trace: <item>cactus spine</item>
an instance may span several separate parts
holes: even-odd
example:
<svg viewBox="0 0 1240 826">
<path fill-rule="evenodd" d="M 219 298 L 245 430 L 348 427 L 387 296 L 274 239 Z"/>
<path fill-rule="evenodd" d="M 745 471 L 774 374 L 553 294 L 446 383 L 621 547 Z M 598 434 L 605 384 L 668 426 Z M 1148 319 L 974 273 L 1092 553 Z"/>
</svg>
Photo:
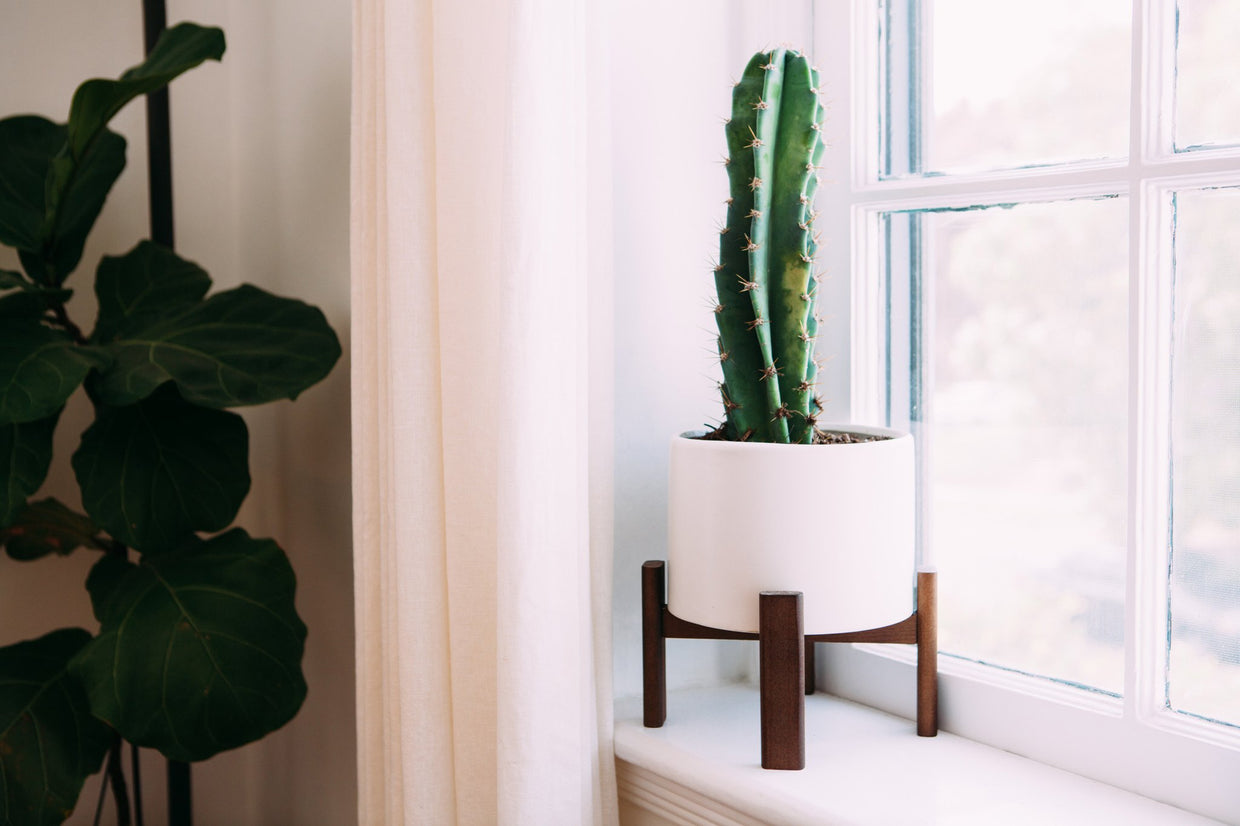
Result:
<svg viewBox="0 0 1240 826">
<path fill-rule="evenodd" d="M 818 99 L 818 74 L 801 54 L 780 49 L 754 55 L 734 90 L 731 119 L 726 124 L 730 194 L 726 226 L 721 230 L 719 263 L 716 269 L 718 343 L 724 378 L 721 388 L 726 415 L 724 430 L 728 439 L 812 444 L 814 423 L 821 406 L 813 391 L 817 371 L 813 345 L 818 326 L 813 263 L 817 248 L 813 227 L 813 201 L 818 183 L 815 171 L 824 150 L 821 129 L 823 109 Z"/>
</svg>

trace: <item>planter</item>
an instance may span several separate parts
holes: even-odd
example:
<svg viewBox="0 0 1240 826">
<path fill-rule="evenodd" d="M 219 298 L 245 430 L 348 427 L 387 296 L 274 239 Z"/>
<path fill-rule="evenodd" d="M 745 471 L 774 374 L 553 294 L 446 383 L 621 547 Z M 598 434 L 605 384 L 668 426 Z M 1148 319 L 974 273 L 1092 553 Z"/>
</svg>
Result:
<svg viewBox="0 0 1240 826">
<path fill-rule="evenodd" d="M 802 591 L 805 635 L 843 633 L 886 626 L 908 618 L 914 609 L 915 478 L 913 436 L 888 429 L 848 425 L 822 429 L 891 437 L 881 441 L 833 445 L 794 445 L 700 440 L 700 433 L 686 433 L 672 439 L 669 496 L 668 610 L 680 619 L 717 629 L 751 633 L 758 632 L 758 594 L 763 591 Z"/>
</svg>

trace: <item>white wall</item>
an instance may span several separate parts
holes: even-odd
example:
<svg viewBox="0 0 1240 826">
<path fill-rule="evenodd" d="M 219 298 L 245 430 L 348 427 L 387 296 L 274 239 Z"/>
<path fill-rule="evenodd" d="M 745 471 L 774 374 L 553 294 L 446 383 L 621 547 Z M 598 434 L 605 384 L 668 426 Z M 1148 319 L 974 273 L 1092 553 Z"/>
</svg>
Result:
<svg viewBox="0 0 1240 826">
<path fill-rule="evenodd" d="M 319 305 L 348 347 L 348 173 L 350 6 L 348 0 L 269 0 L 263 3 L 169 0 L 169 23 L 187 19 L 224 27 L 229 47 L 222 64 L 206 64 L 172 86 L 174 185 L 178 252 L 207 268 L 220 289 L 245 281 Z M 194 768 L 196 824 L 348 824 L 356 821 L 348 364 L 346 355 L 329 378 L 296 401 L 244 412 L 251 429 L 252 493 L 237 522 L 255 535 L 275 537 L 288 552 L 298 576 L 298 608 L 310 629 L 304 665 L 310 689 L 306 704 L 294 722 L 255 745 L 220 756 Z M 89 76 L 113 76 L 142 57 L 140 3 L 109 0 L 5 0 L 0 34 L 0 117 L 29 111 L 63 121 L 74 86 Z M 82 583 L 93 556 L 82 552 L 68 558 L 19 565 L 0 555 L 0 645 L 73 624 L 95 627 Z M 101 255 L 122 253 L 147 234 L 144 114 L 140 100 L 121 113 L 112 126 L 129 140 L 129 164 L 105 206 L 75 279 L 71 314 L 89 324 L 94 312 L 89 275 Z M 89 415 L 79 395 L 58 428 L 56 465 L 44 491 L 76 502 L 68 458 Z M 149 822 L 162 822 L 162 761 L 149 760 L 145 776 Z M 98 784 L 90 781 L 72 823 L 89 823 Z M 13 266 L 13 258 L 0 254 L 0 266 Z"/>
<path fill-rule="evenodd" d="M 719 420 L 723 410 L 718 396 L 713 304 L 713 263 L 718 253 L 718 227 L 724 219 L 728 182 L 721 160 L 727 153 L 722 121 L 730 115 L 731 87 L 754 52 L 780 44 L 811 50 L 812 20 L 809 0 L 692 0 L 671 4 L 649 0 L 632 0 L 616 18 L 612 60 L 615 263 L 615 494 L 614 683 L 617 697 L 641 693 L 640 564 L 646 559 L 666 559 L 668 446 L 673 434 Z M 755 646 L 751 643 L 672 640 L 667 655 L 669 689 L 748 679 Z M 841 273 L 827 288 L 829 325 L 822 338 L 840 369 L 829 378 L 827 419 L 847 419 L 847 352 L 834 352 L 847 338 L 847 209 L 826 219 L 828 243 L 843 254 Z M 818 204 L 822 210 L 834 184 L 848 185 L 843 177 L 825 183 Z"/>
</svg>

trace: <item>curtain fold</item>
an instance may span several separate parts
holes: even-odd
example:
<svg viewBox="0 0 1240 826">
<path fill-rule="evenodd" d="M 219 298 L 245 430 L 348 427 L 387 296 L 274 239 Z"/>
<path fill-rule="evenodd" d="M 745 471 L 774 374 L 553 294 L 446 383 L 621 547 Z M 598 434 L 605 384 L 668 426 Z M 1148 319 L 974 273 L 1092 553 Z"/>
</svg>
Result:
<svg viewBox="0 0 1240 826">
<path fill-rule="evenodd" d="M 610 651 L 610 323 L 598 317 L 610 312 L 607 93 L 604 4 L 558 0 L 354 0 L 352 211 L 354 482 L 360 822 L 364 824 L 608 824 L 616 822 L 611 744 Z"/>
</svg>

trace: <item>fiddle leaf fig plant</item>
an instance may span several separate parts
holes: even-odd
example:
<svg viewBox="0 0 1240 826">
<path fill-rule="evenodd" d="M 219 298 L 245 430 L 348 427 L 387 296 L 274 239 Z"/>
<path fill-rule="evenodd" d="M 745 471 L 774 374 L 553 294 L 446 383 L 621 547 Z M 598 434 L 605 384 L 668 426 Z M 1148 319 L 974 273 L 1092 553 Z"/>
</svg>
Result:
<svg viewBox="0 0 1240 826">
<path fill-rule="evenodd" d="M 149 240 L 99 262 L 93 285 L 99 310 L 88 333 L 69 307 L 86 239 L 125 163 L 126 141 L 106 126 L 127 103 L 225 51 L 223 32 L 185 22 L 166 31 L 145 61 L 114 80 L 88 80 L 76 90 L 64 125 L 30 114 L 0 120 L 0 244 L 15 248 L 22 271 L 0 269 L 0 544 L 10 558 L 25 562 L 72 553 L 97 554 L 85 586 L 99 631 L 69 628 L 0 648 L 0 826 L 61 823 L 73 810 L 84 783 L 122 739 L 181 761 L 198 761 L 261 738 L 293 719 L 307 694 L 301 665 L 306 629 L 294 607 L 295 577 L 287 556 L 276 543 L 231 526 L 250 488 L 248 427 L 232 408 L 294 398 L 330 373 L 342 350 L 320 310 L 248 285 L 211 293 L 211 279 L 200 266 Z M 87 395 L 95 414 L 71 458 L 84 514 L 51 497 L 35 499 L 53 462 L 53 436 L 65 405 L 76 392 Z"/>
</svg>

